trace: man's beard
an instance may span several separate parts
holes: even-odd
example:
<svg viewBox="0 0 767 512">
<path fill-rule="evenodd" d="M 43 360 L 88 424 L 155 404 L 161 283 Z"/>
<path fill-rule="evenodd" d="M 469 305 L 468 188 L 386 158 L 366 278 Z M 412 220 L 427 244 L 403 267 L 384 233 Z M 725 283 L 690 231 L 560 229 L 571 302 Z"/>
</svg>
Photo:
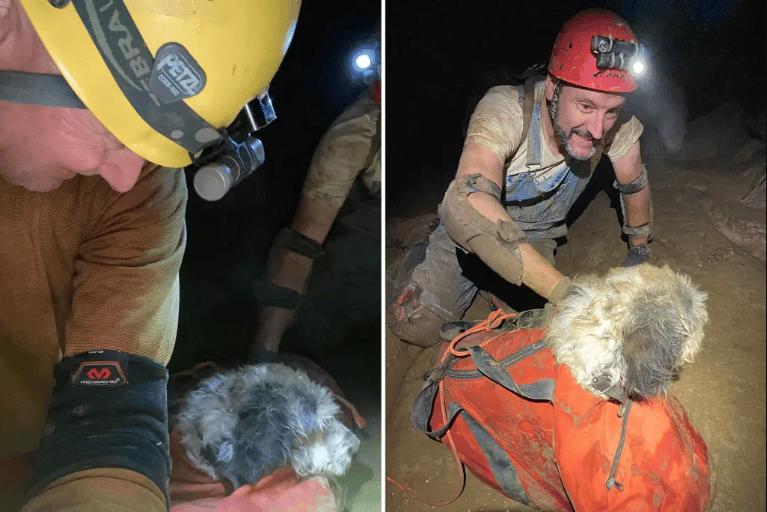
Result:
<svg viewBox="0 0 767 512">
<path fill-rule="evenodd" d="M 597 142 L 587 131 L 574 128 L 568 133 L 562 128 L 558 121 L 559 113 L 559 94 L 561 90 L 561 81 L 555 87 L 551 101 L 547 104 L 551 123 L 555 134 L 559 142 L 560 147 L 564 149 L 569 156 L 578 160 L 585 161 L 590 159 L 596 152 L 596 146 Z M 577 153 L 572 144 L 571 138 L 574 133 L 586 139 L 592 141 L 592 146 L 586 155 Z"/>
</svg>

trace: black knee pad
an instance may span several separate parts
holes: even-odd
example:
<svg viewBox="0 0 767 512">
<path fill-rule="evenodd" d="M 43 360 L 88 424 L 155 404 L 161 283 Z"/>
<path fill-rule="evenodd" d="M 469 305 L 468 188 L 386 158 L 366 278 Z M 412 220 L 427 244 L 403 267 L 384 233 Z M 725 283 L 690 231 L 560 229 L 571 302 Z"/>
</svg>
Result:
<svg viewBox="0 0 767 512">
<path fill-rule="evenodd" d="M 167 388 L 168 372 L 164 366 L 148 358 L 117 351 L 92 351 L 64 359 L 54 367 L 55 384 L 41 444 L 35 454 L 35 468 L 29 498 L 36 495 L 51 482 L 70 473 L 97 468 L 124 468 L 145 475 L 167 496 L 170 466 L 167 414 Z"/>
</svg>

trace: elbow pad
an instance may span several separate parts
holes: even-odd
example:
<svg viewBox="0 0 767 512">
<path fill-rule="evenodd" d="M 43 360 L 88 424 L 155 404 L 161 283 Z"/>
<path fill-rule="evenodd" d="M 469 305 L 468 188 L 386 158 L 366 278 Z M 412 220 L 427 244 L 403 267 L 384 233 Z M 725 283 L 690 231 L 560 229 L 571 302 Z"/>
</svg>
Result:
<svg viewBox="0 0 767 512">
<path fill-rule="evenodd" d="M 457 176 L 450 184 L 442 202 L 439 207 L 438 212 L 448 234 L 455 243 L 468 252 L 473 252 L 494 271 L 506 280 L 517 285 L 522 283 L 523 268 L 519 245 L 528 241 L 521 228 L 513 221 L 500 220 L 492 222 L 477 211 L 467 198 L 473 192 L 483 192 L 500 201 L 500 189 L 496 184 L 479 174 Z"/>
<path fill-rule="evenodd" d="M 92 351 L 63 359 L 54 368 L 55 383 L 49 411 L 40 446 L 36 452 L 34 473 L 28 499 L 38 494 L 50 483 L 68 474 L 95 468 L 123 468 L 145 475 L 161 490 L 169 504 L 167 492 L 170 466 L 167 414 L 167 388 L 168 372 L 164 366 L 148 358 L 117 351 Z"/>
</svg>

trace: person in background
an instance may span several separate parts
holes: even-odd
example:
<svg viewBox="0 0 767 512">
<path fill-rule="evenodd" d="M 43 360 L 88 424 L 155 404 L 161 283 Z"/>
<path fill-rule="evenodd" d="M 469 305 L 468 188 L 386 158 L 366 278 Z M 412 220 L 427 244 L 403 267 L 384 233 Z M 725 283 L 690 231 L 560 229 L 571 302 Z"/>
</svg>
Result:
<svg viewBox="0 0 767 512">
<path fill-rule="evenodd" d="M 276 361 L 282 338 L 301 303 L 314 261 L 323 254 L 322 246 L 341 208 L 355 185 L 361 182 L 370 194 L 380 199 L 381 181 L 381 88 L 380 71 L 372 75 L 367 91 L 362 94 L 337 117 L 325 133 L 315 151 L 304 183 L 300 200 L 290 228 L 283 228 L 279 233 L 270 251 L 264 280 L 256 284 L 256 297 L 261 303 L 258 326 L 250 353 L 250 360 L 254 362 Z"/>
</svg>

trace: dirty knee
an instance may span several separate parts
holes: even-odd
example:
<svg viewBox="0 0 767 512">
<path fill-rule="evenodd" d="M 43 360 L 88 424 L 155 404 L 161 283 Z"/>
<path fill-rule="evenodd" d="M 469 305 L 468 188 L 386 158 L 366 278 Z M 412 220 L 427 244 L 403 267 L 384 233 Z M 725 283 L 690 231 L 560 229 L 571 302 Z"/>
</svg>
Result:
<svg viewBox="0 0 767 512">
<path fill-rule="evenodd" d="M 440 329 L 445 320 L 440 317 L 427 308 L 422 305 L 418 305 L 406 317 L 399 319 L 396 317 L 390 325 L 392 332 L 401 340 L 411 344 L 423 347 L 429 347 L 441 342 Z"/>
</svg>

